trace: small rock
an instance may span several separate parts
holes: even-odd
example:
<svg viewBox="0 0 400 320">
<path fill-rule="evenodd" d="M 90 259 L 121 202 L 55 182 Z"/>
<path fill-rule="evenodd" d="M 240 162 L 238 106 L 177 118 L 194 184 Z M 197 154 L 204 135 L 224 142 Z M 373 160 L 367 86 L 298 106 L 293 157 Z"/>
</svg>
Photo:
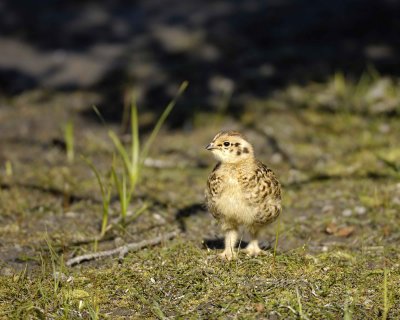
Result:
<svg viewBox="0 0 400 320">
<path fill-rule="evenodd" d="M 400 205 L 400 197 L 396 196 L 392 198 L 392 200 L 393 204 L 398 205 Z"/>
<path fill-rule="evenodd" d="M 78 213 L 71 211 L 69 211 L 65 213 L 65 217 L 70 218 L 74 218 L 78 217 Z"/>
<path fill-rule="evenodd" d="M 333 222 L 332 222 L 326 226 L 325 232 L 329 234 L 333 234 L 337 232 L 338 229 L 336 224 Z"/>
<path fill-rule="evenodd" d="M 154 213 L 153 216 L 155 219 L 161 223 L 166 223 L 166 219 L 159 214 L 158 213 Z"/>
<path fill-rule="evenodd" d="M 350 209 L 347 209 L 343 210 L 342 214 L 344 217 L 348 217 L 352 215 L 352 210 Z"/>
<path fill-rule="evenodd" d="M 307 177 L 304 173 L 298 170 L 294 169 L 290 169 L 289 171 L 288 182 L 291 183 L 297 183 L 306 179 Z"/>
<path fill-rule="evenodd" d="M 282 154 L 280 153 L 274 153 L 271 158 L 271 160 L 270 158 L 271 163 L 276 164 L 278 164 L 282 162 L 283 158 Z"/>
<path fill-rule="evenodd" d="M 114 241 L 115 245 L 118 247 L 122 246 L 126 243 L 125 242 L 121 237 L 116 237 Z"/>
<path fill-rule="evenodd" d="M 224 92 L 229 93 L 233 92 L 235 84 L 234 83 L 231 79 L 225 77 L 219 76 L 212 76 L 209 82 L 209 86 L 212 91 L 217 92 Z"/>
<path fill-rule="evenodd" d="M 379 131 L 384 134 L 389 133 L 390 129 L 390 125 L 386 123 L 382 124 L 379 127 Z"/>
<path fill-rule="evenodd" d="M 268 319 L 271 320 L 276 320 L 280 319 L 280 318 L 276 312 L 274 311 L 273 310 L 270 314 Z"/>
<path fill-rule="evenodd" d="M 347 227 L 344 227 L 337 230 L 338 231 L 334 233 L 335 236 L 342 237 L 349 237 L 354 232 L 355 228 L 351 226 Z"/>
<path fill-rule="evenodd" d="M 260 303 L 255 303 L 254 306 L 255 310 L 260 313 L 264 311 L 265 309 L 264 304 Z"/>
<path fill-rule="evenodd" d="M 8 277 L 13 276 L 14 274 L 14 272 L 12 268 L 11 268 L 5 267 L 7 268 L 3 268 L 1 271 L 1 275 Z"/>
<path fill-rule="evenodd" d="M 366 213 L 367 209 L 365 207 L 361 206 L 356 206 L 354 210 L 355 210 L 355 212 L 359 215 L 364 215 Z"/>
<path fill-rule="evenodd" d="M 368 299 L 367 299 L 365 300 L 364 301 L 364 306 L 368 309 L 372 309 L 374 305 L 374 302 L 372 300 Z"/>
<path fill-rule="evenodd" d="M 59 281 L 61 282 L 65 282 L 69 279 L 68 278 L 64 273 L 56 271 L 55 273 L 54 271 L 54 279 Z"/>
<path fill-rule="evenodd" d="M 329 214 L 333 213 L 334 209 L 334 206 L 330 204 L 325 205 L 322 209 L 322 213 L 325 214 Z"/>
</svg>

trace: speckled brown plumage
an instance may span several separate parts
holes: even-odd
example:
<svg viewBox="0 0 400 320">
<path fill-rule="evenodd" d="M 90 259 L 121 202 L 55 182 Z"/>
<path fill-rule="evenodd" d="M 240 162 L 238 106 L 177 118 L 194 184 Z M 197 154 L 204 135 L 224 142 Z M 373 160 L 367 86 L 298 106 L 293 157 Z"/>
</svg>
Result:
<svg viewBox="0 0 400 320">
<path fill-rule="evenodd" d="M 274 173 L 265 165 L 254 157 L 253 146 L 237 131 L 225 131 L 217 134 L 207 147 L 219 161 L 209 176 L 205 193 L 207 206 L 211 214 L 220 222 L 225 233 L 225 249 L 221 256 L 229 260 L 235 257 L 235 247 L 237 240 L 239 226 L 244 225 L 249 232 L 252 238 L 248 246 L 245 250 L 249 255 L 256 255 L 262 252 L 258 245 L 258 234 L 260 229 L 274 221 L 279 215 L 281 211 L 281 192 L 280 185 Z"/>
</svg>

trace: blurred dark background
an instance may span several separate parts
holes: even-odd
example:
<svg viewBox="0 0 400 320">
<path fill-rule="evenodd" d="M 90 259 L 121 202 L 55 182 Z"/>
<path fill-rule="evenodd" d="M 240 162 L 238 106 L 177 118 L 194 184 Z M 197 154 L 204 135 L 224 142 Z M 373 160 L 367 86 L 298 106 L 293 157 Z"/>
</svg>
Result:
<svg viewBox="0 0 400 320">
<path fill-rule="evenodd" d="M 104 1 L 42 0 L 0 1 L 0 93 L 4 96 L 15 96 L 26 90 L 37 88 L 66 91 L 85 90 L 101 93 L 101 111 L 109 121 L 120 120 L 125 92 L 135 87 L 141 107 L 160 112 L 184 79 L 191 83 L 170 124 L 179 127 L 198 110 L 214 110 L 221 94 L 233 92 L 231 103 L 237 111 L 251 99 L 267 97 L 272 91 L 294 83 L 324 80 L 338 70 L 356 78 L 371 64 L 382 74 L 398 75 L 400 68 L 397 58 L 400 46 L 400 0 L 339 0 L 335 1 L 317 0 L 248 0 L 244 1 L 212 0 L 162 0 L 131 1 L 115 0 Z"/>
</svg>

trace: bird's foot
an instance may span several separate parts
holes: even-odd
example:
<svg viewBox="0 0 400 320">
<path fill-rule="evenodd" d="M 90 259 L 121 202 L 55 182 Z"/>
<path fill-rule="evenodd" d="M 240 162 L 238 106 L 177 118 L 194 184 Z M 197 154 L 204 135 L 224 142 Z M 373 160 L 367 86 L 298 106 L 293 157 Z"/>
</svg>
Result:
<svg viewBox="0 0 400 320">
<path fill-rule="evenodd" d="M 258 245 L 257 246 L 253 245 L 249 245 L 242 251 L 245 253 L 249 256 L 253 256 L 254 257 L 260 255 L 264 255 L 267 253 L 261 249 L 260 249 Z"/>
<path fill-rule="evenodd" d="M 237 257 L 237 253 L 230 249 L 225 249 L 219 256 L 222 260 L 226 260 L 228 261 L 235 260 Z"/>
</svg>

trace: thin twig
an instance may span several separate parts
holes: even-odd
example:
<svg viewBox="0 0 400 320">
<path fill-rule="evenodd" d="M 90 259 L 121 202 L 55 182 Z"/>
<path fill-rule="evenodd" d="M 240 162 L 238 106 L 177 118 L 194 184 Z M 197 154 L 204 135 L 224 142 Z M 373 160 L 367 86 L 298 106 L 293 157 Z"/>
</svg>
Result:
<svg viewBox="0 0 400 320">
<path fill-rule="evenodd" d="M 120 225 L 122 221 L 122 217 L 118 216 L 117 218 L 112 219 L 109 225 L 107 226 L 103 235 L 98 235 L 83 239 L 72 242 L 67 246 L 75 246 L 82 245 L 94 242 L 100 242 L 109 241 L 115 239 L 116 235 L 111 235 L 110 232 L 115 228 Z M 125 225 L 127 225 L 137 218 L 142 212 L 143 214 L 143 210 L 147 209 L 147 205 L 145 205 L 137 211 L 135 212 L 132 211 L 128 211 L 127 215 L 125 218 Z"/>
<path fill-rule="evenodd" d="M 160 243 L 164 240 L 168 240 L 175 237 L 179 234 L 178 230 L 156 237 L 152 239 L 145 240 L 135 243 L 130 243 L 111 250 L 101 251 L 102 252 L 91 253 L 79 256 L 69 259 L 66 263 L 67 266 L 73 266 L 81 263 L 86 261 L 90 261 L 96 259 L 115 255 L 119 254 L 120 259 L 124 257 L 129 251 L 136 251 L 141 249 L 145 247 L 152 246 L 156 245 Z"/>
</svg>

